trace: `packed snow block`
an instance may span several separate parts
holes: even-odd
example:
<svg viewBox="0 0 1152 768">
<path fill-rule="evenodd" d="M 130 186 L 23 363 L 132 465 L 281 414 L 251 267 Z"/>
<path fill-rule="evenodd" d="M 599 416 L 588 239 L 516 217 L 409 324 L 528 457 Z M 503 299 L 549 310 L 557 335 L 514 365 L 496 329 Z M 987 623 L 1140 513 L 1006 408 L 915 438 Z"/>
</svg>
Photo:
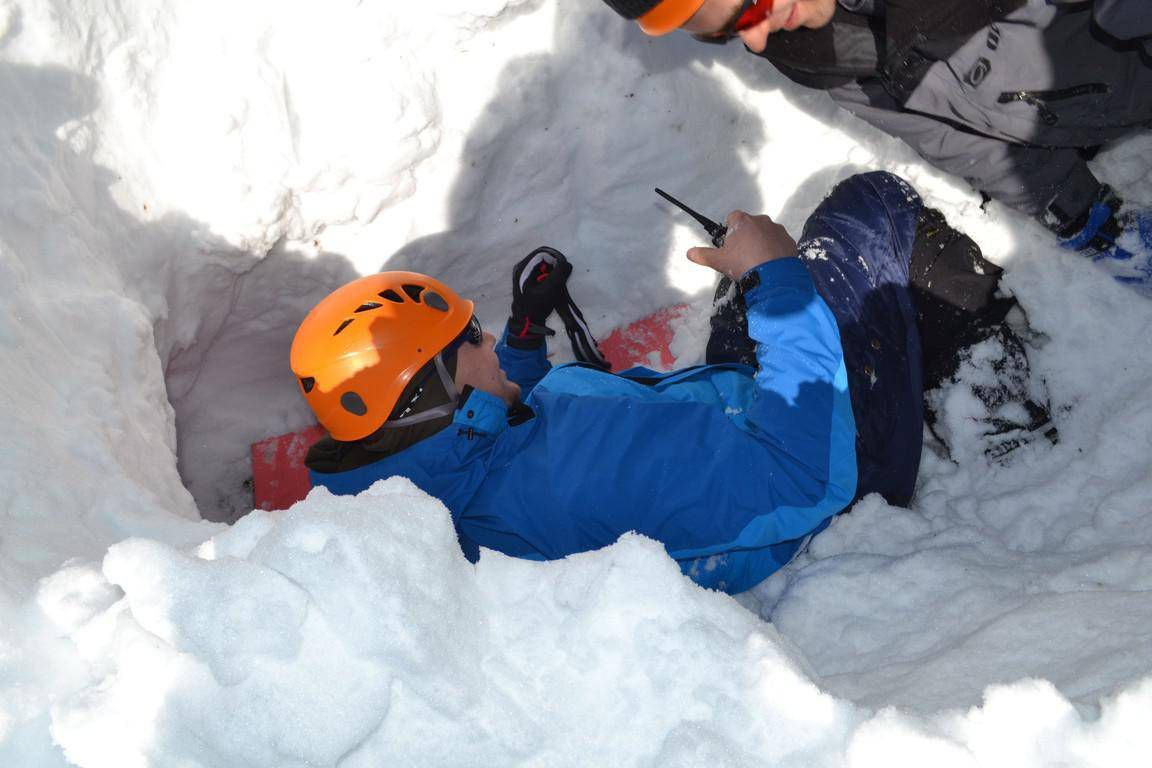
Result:
<svg viewBox="0 0 1152 768">
<path fill-rule="evenodd" d="M 86 768 L 154 766 L 266 768 L 503 765 L 595 766 L 838 765 L 830 750 L 841 750 L 864 712 L 819 690 L 775 630 L 726 595 L 702 589 L 684 577 L 659 543 L 631 533 L 611 547 L 543 564 L 486 551 L 475 566 L 463 557 L 448 508 L 404 478 L 390 478 L 355 496 L 336 496 L 321 488 L 283 514 L 249 514 L 192 552 L 142 537 L 112 546 L 99 569 L 69 579 L 89 594 L 124 595 L 110 606 L 102 596 L 81 613 L 89 619 L 68 634 L 92 673 L 50 709 L 50 731 L 70 765 Z"/>
<path fill-rule="evenodd" d="M 613 330 L 600 344 L 601 351 L 612 364 L 612 371 L 620 371 L 637 365 L 666 370 L 671 369 L 675 362 L 670 346 L 674 336 L 673 322 L 684 316 L 690 307 L 686 304 L 676 304 L 661 309 L 626 326 Z"/>
<path fill-rule="evenodd" d="M 268 511 L 286 509 L 306 496 L 312 486 L 304 462 L 308 449 L 326 433 L 318 424 L 297 431 L 264 439 L 251 445 L 254 503 L 255 508 Z"/>
<path fill-rule="evenodd" d="M 454 757 L 466 753 L 477 711 L 488 712 L 482 660 L 490 654 L 482 596 L 471 565 L 462 557 L 448 510 L 402 477 L 380 482 L 357 497 L 338 497 L 318 489 L 306 502 L 280 515 L 248 515 L 193 554 L 154 540 L 134 538 L 113 546 L 103 560 L 104 590 L 116 589 L 124 598 L 93 617 L 91 631 L 78 631 L 76 642 L 101 663 L 89 686 L 62 704 L 51 726 L 70 763 L 85 768 L 174 765 L 199 767 L 301 768 L 311 766 L 433 765 L 419 757 L 430 749 L 420 717 L 442 721 Z M 391 739 L 393 725 L 416 743 Z M 492 759 L 487 764 L 510 764 L 512 759 Z"/>
</svg>

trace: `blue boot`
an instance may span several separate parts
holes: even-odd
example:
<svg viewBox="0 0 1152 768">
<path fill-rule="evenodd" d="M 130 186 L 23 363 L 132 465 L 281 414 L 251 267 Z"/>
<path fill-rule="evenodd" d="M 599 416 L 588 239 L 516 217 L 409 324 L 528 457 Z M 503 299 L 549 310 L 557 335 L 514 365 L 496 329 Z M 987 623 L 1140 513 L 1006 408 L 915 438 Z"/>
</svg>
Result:
<svg viewBox="0 0 1152 768">
<path fill-rule="evenodd" d="M 1082 226 L 1072 234 L 1060 239 L 1063 247 L 1079 251 L 1110 273 L 1119 282 L 1130 285 L 1146 295 L 1152 296 L 1152 210 L 1124 206 L 1111 190 L 1106 187 L 1100 199 L 1092 205 Z"/>
</svg>

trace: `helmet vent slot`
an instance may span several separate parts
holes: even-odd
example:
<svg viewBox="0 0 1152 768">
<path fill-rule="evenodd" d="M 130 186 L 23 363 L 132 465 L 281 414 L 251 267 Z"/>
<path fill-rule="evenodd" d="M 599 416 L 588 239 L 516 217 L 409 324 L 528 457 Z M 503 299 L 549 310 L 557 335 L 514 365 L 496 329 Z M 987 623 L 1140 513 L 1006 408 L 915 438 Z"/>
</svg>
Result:
<svg viewBox="0 0 1152 768">
<path fill-rule="evenodd" d="M 369 301 L 362 304 L 353 311 L 356 313 L 367 311 L 380 308 L 382 305 L 377 302 L 373 302 Z"/>
<path fill-rule="evenodd" d="M 446 312 L 450 309 L 447 301 L 437 293 L 430 291 L 426 291 L 423 297 L 425 305 L 439 311 Z"/>
<path fill-rule="evenodd" d="M 312 377 L 306 377 L 299 379 L 304 392 L 306 394 L 311 392 L 315 385 L 315 379 Z"/>
<path fill-rule="evenodd" d="M 356 392 L 345 392 L 340 399 L 341 406 L 350 413 L 357 416 L 362 416 L 366 414 L 368 409 L 362 398 Z"/>
<path fill-rule="evenodd" d="M 407 294 L 410 299 L 415 302 L 420 302 L 421 293 L 426 289 L 422 286 L 410 284 L 406 284 L 402 286 L 403 291 Z"/>
<path fill-rule="evenodd" d="M 403 303 L 403 299 L 394 289 L 388 289 L 378 294 L 381 298 L 397 303 Z"/>
<path fill-rule="evenodd" d="M 334 332 L 333 336 L 339 335 L 347 326 L 353 322 L 352 317 L 343 321 Z"/>
</svg>

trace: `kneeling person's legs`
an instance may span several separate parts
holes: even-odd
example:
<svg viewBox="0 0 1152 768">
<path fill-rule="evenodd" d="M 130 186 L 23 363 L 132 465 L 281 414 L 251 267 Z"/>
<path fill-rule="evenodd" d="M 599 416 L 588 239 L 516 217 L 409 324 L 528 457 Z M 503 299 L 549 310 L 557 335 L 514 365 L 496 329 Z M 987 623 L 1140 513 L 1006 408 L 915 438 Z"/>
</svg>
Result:
<svg viewBox="0 0 1152 768">
<path fill-rule="evenodd" d="M 948 225 L 941 212 L 926 207 L 919 213 L 910 266 L 910 284 L 916 307 L 924 364 L 925 420 L 932 432 L 955 458 L 969 436 L 989 459 L 999 460 L 1040 434 L 1055 443 L 1058 434 L 1051 421 L 1045 388 L 1032 376 L 1025 345 L 1005 320 L 1016 305 L 1015 299 L 998 293 L 1003 270 L 985 259 L 975 241 Z M 942 432 L 937 429 L 941 421 L 956 422 L 942 417 L 947 400 L 953 402 L 968 430 L 955 423 L 945 423 Z M 940 389 L 959 376 L 963 383 L 959 399 Z M 977 401 L 978 416 L 959 400 Z"/>
<path fill-rule="evenodd" d="M 983 258 L 980 247 L 969 237 L 951 227 L 939 211 L 925 207 L 919 213 L 909 269 L 909 280 L 916 307 L 923 354 L 926 390 L 934 389 L 954 374 L 960 350 L 986 338 L 999 326 L 1016 303 L 1014 299 L 1000 296 L 998 291 L 1003 269 Z"/>
<path fill-rule="evenodd" d="M 820 294 L 837 319 L 857 430 L 858 494 L 879 492 L 892 504 L 908 504 L 914 488 L 922 446 L 923 424 L 920 348 L 913 302 L 908 287 L 908 267 L 921 203 L 917 193 L 905 182 L 889 173 L 875 172 L 853 176 L 837 185 L 806 222 L 797 250 Z"/>
</svg>

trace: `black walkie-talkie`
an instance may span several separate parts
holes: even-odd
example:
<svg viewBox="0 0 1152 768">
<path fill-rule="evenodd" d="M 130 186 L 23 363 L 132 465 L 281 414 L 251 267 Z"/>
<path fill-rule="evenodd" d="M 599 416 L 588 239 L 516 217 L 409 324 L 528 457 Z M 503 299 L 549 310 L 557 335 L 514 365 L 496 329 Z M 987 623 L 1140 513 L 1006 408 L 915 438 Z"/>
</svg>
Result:
<svg viewBox="0 0 1152 768">
<path fill-rule="evenodd" d="M 687 213 L 703 227 L 711 238 L 713 245 L 718 248 L 723 247 L 728 227 L 717 223 L 697 212 L 659 188 L 655 188 L 655 192 Z"/>
</svg>

